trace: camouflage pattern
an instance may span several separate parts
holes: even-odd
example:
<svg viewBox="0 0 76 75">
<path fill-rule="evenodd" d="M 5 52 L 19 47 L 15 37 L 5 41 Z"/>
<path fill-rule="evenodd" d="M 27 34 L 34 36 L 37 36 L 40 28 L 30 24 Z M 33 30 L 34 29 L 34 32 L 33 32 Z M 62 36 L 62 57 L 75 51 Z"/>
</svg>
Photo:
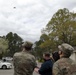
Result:
<svg viewBox="0 0 76 75">
<path fill-rule="evenodd" d="M 27 52 L 23 52 L 22 50 L 22 52 L 18 52 L 14 54 L 13 58 L 14 70 L 14 75 L 32 75 L 33 73 L 34 68 L 36 67 L 36 63 L 35 58 L 34 56 Z"/>
<path fill-rule="evenodd" d="M 70 45 L 66 43 L 64 43 L 58 46 L 59 50 L 63 51 L 63 53 L 70 56 L 73 52 L 74 50 L 74 48 Z"/>
<path fill-rule="evenodd" d="M 24 47 L 32 47 L 33 43 L 28 41 L 25 42 L 21 45 Z"/>
<path fill-rule="evenodd" d="M 54 63 L 53 68 L 53 75 L 76 75 L 76 65 L 73 60 L 72 60 L 69 58 L 64 58 L 64 57 L 58 60 L 58 61 Z"/>
<path fill-rule="evenodd" d="M 76 64 L 73 60 L 68 57 L 67 57 L 64 55 L 70 56 L 74 50 L 74 48 L 70 45 L 65 43 L 63 44 L 59 46 L 58 45 L 59 51 L 60 49 L 63 53 L 63 54 L 58 61 L 54 63 L 53 68 L 53 75 L 76 75 Z"/>
</svg>

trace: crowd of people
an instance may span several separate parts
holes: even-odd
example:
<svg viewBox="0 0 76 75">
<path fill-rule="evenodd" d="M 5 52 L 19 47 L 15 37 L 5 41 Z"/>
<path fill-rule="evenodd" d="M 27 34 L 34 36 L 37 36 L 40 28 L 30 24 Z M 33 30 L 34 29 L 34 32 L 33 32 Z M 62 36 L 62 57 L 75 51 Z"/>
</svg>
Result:
<svg viewBox="0 0 76 75">
<path fill-rule="evenodd" d="M 22 46 L 22 51 L 20 52 L 15 53 L 13 57 L 14 71 L 14 75 L 33 75 L 33 73 L 34 71 L 40 75 L 76 75 L 76 64 L 73 60 L 69 58 L 73 52 L 74 50 L 74 48 L 70 45 L 66 43 L 64 43 L 58 46 L 58 50 L 59 48 L 58 52 L 53 52 L 51 56 L 50 57 L 50 53 L 46 52 L 47 53 L 43 53 L 43 57 L 44 61 L 41 66 L 42 67 L 38 67 L 36 61 L 35 57 L 30 53 L 31 49 L 32 49 L 32 45 L 33 45 L 31 42 L 27 41 L 23 43 Z"/>
</svg>

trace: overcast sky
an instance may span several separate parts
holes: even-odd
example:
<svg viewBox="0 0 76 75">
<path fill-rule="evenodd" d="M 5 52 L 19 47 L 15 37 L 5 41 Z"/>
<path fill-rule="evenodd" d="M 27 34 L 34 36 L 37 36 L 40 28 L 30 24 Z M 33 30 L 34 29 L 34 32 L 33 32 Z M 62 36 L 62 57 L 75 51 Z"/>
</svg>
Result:
<svg viewBox="0 0 76 75">
<path fill-rule="evenodd" d="M 0 36 L 6 35 L 7 33 L 11 32 L 16 33 L 25 40 L 29 40 L 34 42 L 38 40 L 40 37 L 41 33 L 41 29 L 43 29 L 51 18 L 55 12 L 59 9 L 63 8 L 67 8 L 71 11 L 76 12 L 76 0 L 0 0 Z"/>
</svg>

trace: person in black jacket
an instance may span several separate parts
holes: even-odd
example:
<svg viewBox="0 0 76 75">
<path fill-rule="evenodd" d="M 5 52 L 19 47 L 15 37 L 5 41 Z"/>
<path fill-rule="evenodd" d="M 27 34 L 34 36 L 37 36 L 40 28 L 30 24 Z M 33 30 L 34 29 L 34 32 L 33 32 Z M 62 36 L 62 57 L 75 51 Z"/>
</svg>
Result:
<svg viewBox="0 0 76 75">
<path fill-rule="evenodd" d="M 53 60 L 53 62 L 56 62 L 59 58 L 60 60 L 60 57 L 58 51 L 54 51 L 56 52 L 53 52 L 51 57 Z"/>
<path fill-rule="evenodd" d="M 35 68 L 35 71 L 39 73 L 41 75 L 52 75 L 52 71 L 53 63 L 50 57 L 50 53 L 44 53 L 43 56 L 44 61 L 40 68 Z"/>
</svg>

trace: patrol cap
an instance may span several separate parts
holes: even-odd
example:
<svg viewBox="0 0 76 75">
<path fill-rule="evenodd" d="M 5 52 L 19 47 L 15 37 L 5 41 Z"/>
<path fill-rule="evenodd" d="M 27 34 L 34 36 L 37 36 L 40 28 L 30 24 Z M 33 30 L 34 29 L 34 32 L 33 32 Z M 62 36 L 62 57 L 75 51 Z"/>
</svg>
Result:
<svg viewBox="0 0 76 75">
<path fill-rule="evenodd" d="M 74 48 L 70 45 L 66 43 L 64 43 L 58 46 L 59 50 L 63 51 L 63 53 L 70 56 L 73 52 L 74 50 Z"/>
<path fill-rule="evenodd" d="M 25 41 L 22 45 L 22 47 L 31 48 L 33 44 L 33 43 L 29 41 Z"/>
</svg>

